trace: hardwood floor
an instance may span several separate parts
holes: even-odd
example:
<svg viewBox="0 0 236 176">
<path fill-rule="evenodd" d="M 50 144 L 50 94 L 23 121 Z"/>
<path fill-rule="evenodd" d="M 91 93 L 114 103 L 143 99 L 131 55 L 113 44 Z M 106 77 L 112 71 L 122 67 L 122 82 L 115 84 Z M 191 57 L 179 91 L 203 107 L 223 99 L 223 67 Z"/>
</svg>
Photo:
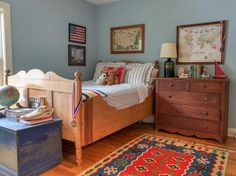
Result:
<svg viewBox="0 0 236 176">
<path fill-rule="evenodd" d="M 145 133 L 154 134 L 174 138 L 180 138 L 184 140 L 192 141 L 204 144 L 220 147 L 230 150 L 229 160 L 227 167 L 227 172 L 226 176 L 236 176 L 236 139 L 232 138 L 227 138 L 226 142 L 222 144 L 212 140 L 199 139 L 194 137 L 188 137 L 170 133 L 164 132 L 155 132 L 155 131 L 152 125 L 144 124 L 136 124 L 122 130 L 99 141 L 91 145 L 84 148 L 83 151 L 83 160 L 79 166 L 76 165 L 75 160 L 75 154 L 71 151 L 73 151 L 73 143 L 64 142 L 63 146 L 64 150 L 64 160 L 61 164 L 54 168 L 43 174 L 43 176 L 72 176 L 77 174 L 86 169 L 93 164 L 123 145 L 135 138 Z"/>
</svg>

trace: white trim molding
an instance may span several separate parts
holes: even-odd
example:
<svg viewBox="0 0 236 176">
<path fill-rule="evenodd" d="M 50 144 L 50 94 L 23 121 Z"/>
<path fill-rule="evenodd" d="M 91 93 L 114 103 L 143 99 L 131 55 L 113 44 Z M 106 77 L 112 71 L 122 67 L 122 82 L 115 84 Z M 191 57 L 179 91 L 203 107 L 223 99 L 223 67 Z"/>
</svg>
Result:
<svg viewBox="0 0 236 176">
<path fill-rule="evenodd" d="M 228 128 L 228 136 L 233 137 L 235 137 L 236 139 L 236 128 Z"/>
<path fill-rule="evenodd" d="M 2 27 L 2 31 L 3 37 L 2 35 L 3 53 L 3 70 L 8 69 L 10 69 L 13 73 L 13 69 L 12 52 L 12 38 L 11 21 L 11 12 L 10 3 L 6 2 L 0 1 L 0 7 L 1 13 L 4 15 L 1 15 Z"/>
</svg>

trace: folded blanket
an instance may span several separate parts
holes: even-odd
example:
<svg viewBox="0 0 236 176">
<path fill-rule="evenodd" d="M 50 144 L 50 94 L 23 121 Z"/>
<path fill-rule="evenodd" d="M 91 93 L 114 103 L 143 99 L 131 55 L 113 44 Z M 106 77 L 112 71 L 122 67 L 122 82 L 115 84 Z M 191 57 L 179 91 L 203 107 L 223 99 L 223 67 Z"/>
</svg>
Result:
<svg viewBox="0 0 236 176">
<path fill-rule="evenodd" d="M 82 101 L 85 101 L 89 99 L 97 96 L 102 97 L 108 97 L 106 96 L 108 95 L 103 92 L 99 90 L 93 89 L 82 89 Z"/>
</svg>

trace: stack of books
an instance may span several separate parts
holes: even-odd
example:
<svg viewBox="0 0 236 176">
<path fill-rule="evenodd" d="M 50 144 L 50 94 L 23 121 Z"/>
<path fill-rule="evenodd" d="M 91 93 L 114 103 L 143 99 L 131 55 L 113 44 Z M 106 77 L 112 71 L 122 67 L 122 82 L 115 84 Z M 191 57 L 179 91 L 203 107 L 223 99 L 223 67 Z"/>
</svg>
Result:
<svg viewBox="0 0 236 176">
<path fill-rule="evenodd" d="M 34 111 L 34 109 L 30 108 L 18 108 L 16 109 L 6 109 L 5 111 L 5 115 L 7 119 L 15 121 L 19 121 L 19 118 L 24 115 L 30 113 Z"/>
<path fill-rule="evenodd" d="M 54 120 L 53 119 L 53 109 L 49 107 L 45 106 L 40 106 L 40 107 L 32 112 L 21 116 L 19 121 L 22 123 L 28 124 L 32 125 L 46 122 Z"/>
</svg>

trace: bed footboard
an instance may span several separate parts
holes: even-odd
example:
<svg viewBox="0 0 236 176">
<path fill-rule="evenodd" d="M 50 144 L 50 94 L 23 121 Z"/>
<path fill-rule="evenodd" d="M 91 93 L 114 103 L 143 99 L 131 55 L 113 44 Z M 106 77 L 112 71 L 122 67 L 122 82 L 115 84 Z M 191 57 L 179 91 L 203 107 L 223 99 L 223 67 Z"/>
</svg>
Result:
<svg viewBox="0 0 236 176">
<path fill-rule="evenodd" d="M 81 140 L 82 136 L 81 132 L 82 127 L 81 126 L 82 112 L 81 107 L 75 118 L 76 122 L 76 126 L 74 129 L 71 125 L 72 120 L 72 98 L 73 82 L 75 86 L 75 104 L 80 99 L 77 97 L 81 97 L 81 91 L 82 89 L 80 77 L 80 72 L 75 73 L 75 80 L 70 80 L 59 76 L 53 72 L 49 72 L 45 73 L 38 69 L 34 69 L 27 72 L 23 71 L 18 72 L 17 75 L 9 76 L 7 80 L 9 85 L 13 85 L 13 86 L 17 87 L 20 92 L 21 97 L 20 98 L 20 104 L 27 106 L 29 102 L 27 102 L 29 97 L 45 97 L 46 105 L 54 108 L 54 112 L 55 116 L 63 120 L 62 131 L 62 138 L 70 141 L 75 142 L 76 154 L 77 161 L 80 161 L 82 158 L 82 148 L 81 144 L 82 144 Z"/>
</svg>

